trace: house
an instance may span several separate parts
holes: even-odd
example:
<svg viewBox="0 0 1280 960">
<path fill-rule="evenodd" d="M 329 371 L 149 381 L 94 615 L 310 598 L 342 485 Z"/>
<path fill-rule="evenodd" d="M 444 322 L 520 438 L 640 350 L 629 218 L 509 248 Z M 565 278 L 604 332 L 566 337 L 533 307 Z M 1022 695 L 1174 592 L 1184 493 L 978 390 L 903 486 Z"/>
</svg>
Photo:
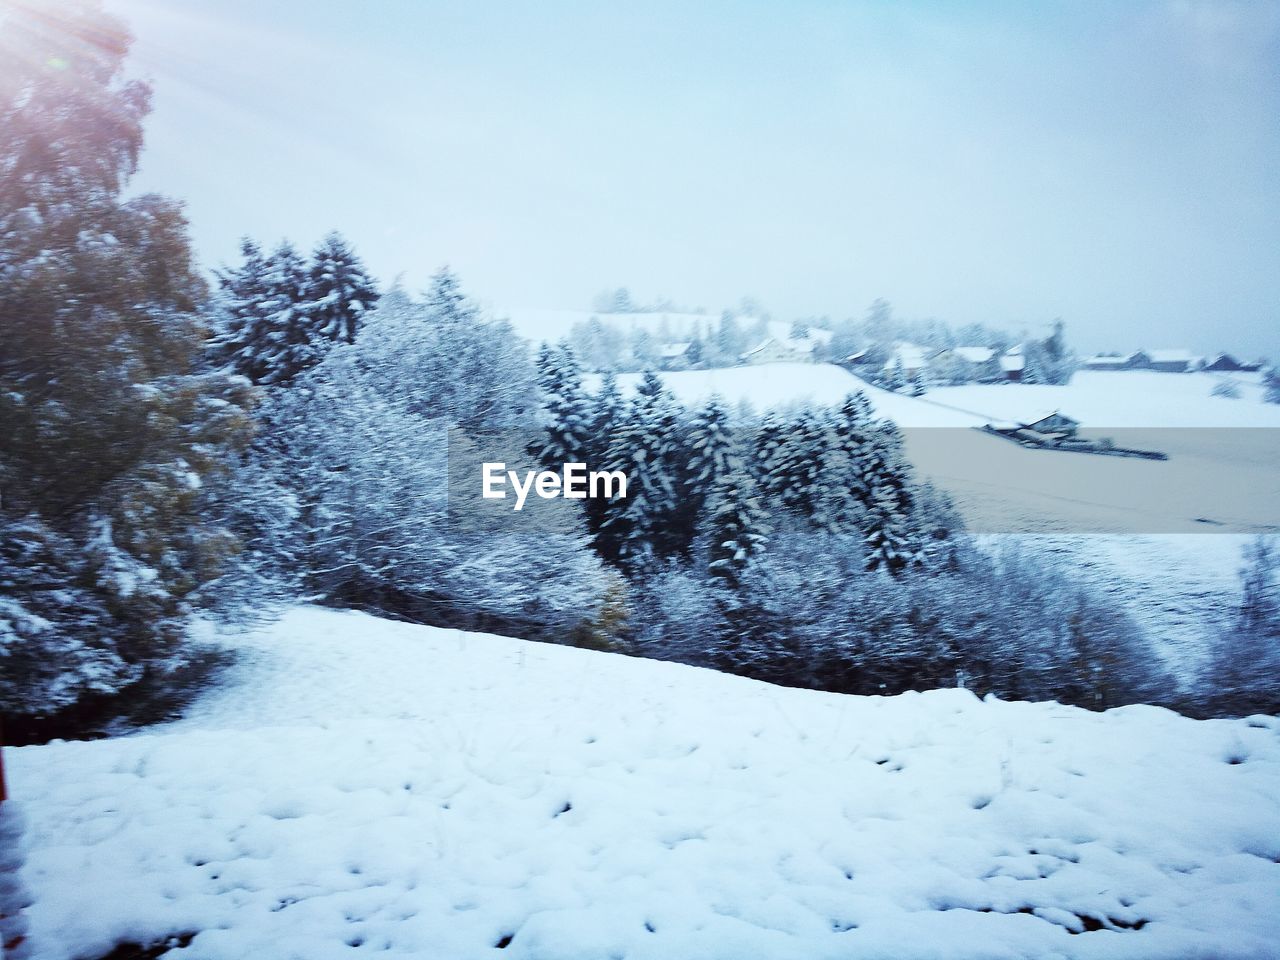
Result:
<svg viewBox="0 0 1280 960">
<path fill-rule="evenodd" d="M 1255 372 L 1261 369 L 1262 365 L 1261 361 L 1239 361 L 1227 353 L 1222 353 L 1215 357 L 1201 368 L 1206 371 L 1217 372 Z"/>
<path fill-rule="evenodd" d="M 662 370 L 682 369 L 687 366 L 690 359 L 690 353 L 692 346 L 692 341 L 664 343 L 660 346 L 658 352 L 659 365 Z"/>
<path fill-rule="evenodd" d="M 1056 439 L 1075 436 L 1080 425 L 1079 421 L 1055 410 L 1037 416 L 1035 419 L 1023 422 L 1019 426 L 1024 429 L 1033 431 L 1041 435 Z"/>
<path fill-rule="evenodd" d="M 1081 365 L 1082 369 L 1092 371 L 1118 371 L 1132 369 L 1132 354 L 1127 355 L 1111 354 L 1103 354 L 1086 358 Z"/>
<path fill-rule="evenodd" d="M 887 377 L 892 375 L 899 368 L 907 379 L 913 378 L 918 374 L 923 374 L 928 368 L 927 352 L 926 348 L 907 342 L 898 342 L 889 351 L 888 358 L 882 366 L 882 375 Z"/>
<path fill-rule="evenodd" d="M 776 362 L 803 362 L 812 360 L 812 352 L 795 350 L 789 343 L 769 337 L 752 349 L 741 354 L 738 359 L 742 363 L 752 365 Z"/>
<path fill-rule="evenodd" d="M 1192 371 L 1198 366 L 1200 359 L 1186 350 L 1156 350 L 1149 353 L 1149 363 L 1147 368 L 1159 372 L 1166 372 L 1183 373 Z"/>
<path fill-rule="evenodd" d="M 983 346 L 958 346 L 934 351 L 927 358 L 932 379 L 939 384 L 960 384 L 976 382 L 992 382 L 1005 379 L 997 363 L 997 350 Z"/>
<path fill-rule="evenodd" d="M 739 356 L 739 362 L 747 364 L 757 364 L 775 362 L 815 362 L 834 336 L 833 331 L 815 327 L 805 327 L 802 334 L 796 335 L 794 326 L 775 321 L 768 324 L 769 336 L 757 346 Z"/>
<path fill-rule="evenodd" d="M 1075 441 L 1080 422 L 1055 410 L 1024 419 L 1012 421 L 988 423 L 984 428 L 987 432 L 997 434 L 1017 441 L 1025 445 L 1052 446 L 1069 441 Z"/>
<path fill-rule="evenodd" d="M 978 366 L 989 363 L 995 355 L 996 351 L 992 348 L 980 346 L 958 346 L 949 351 L 953 355 L 964 362 Z"/>
<path fill-rule="evenodd" d="M 1129 355 L 1126 369 L 1135 369 L 1144 370 L 1151 369 L 1151 355 L 1147 352 L 1143 350 L 1139 350 Z"/>
</svg>

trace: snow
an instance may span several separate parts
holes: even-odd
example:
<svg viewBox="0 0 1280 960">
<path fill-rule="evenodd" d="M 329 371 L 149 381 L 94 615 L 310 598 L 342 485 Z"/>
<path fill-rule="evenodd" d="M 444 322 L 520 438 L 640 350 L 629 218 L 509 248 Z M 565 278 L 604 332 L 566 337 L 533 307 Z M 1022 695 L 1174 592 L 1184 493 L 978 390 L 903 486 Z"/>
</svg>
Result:
<svg viewBox="0 0 1280 960">
<path fill-rule="evenodd" d="M 1163 363 L 1177 363 L 1184 362 L 1190 364 L 1201 359 L 1187 349 L 1163 349 L 1147 351 L 1147 355 L 1152 362 Z"/>
<path fill-rule="evenodd" d="M 781 688 L 689 667 L 384 621 L 360 614 L 298 607 L 279 623 L 231 640 L 241 653 L 229 681 L 204 696 L 187 719 L 124 738 L 10 750 L 10 785 L 28 825 L 24 880 L 35 901 L 28 911 L 35 958 L 99 957 L 120 940 L 145 943 L 194 932 L 181 958 L 350 957 L 358 949 L 405 957 L 512 958 L 658 960 L 883 957 L 1274 958 L 1280 925 L 1280 720 L 1192 721 L 1157 708 L 1133 707 L 1097 714 L 1056 705 L 980 701 L 962 690 L 865 699 Z"/>
<path fill-rule="evenodd" d="M 927 354 L 929 352 L 928 348 L 915 344 L 903 342 L 894 344 L 890 352 L 890 356 L 883 365 L 883 370 L 888 373 L 900 365 L 906 371 L 922 370 L 928 367 Z"/>
<path fill-rule="evenodd" d="M 952 353 L 966 362 L 974 364 L 983 364 L 988 362 L 995 356 L 995 350 L 989 347 L 975 346 L 961 346 L 953 349 Z"/>
</svg>

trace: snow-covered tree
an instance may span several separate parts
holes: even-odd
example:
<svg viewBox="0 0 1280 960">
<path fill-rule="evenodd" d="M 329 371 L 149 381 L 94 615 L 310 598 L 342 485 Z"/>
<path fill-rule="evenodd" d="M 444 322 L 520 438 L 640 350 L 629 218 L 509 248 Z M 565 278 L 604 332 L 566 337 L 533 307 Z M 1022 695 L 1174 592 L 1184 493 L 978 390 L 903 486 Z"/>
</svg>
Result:
<svg viewBox="0 0 1280 960">
<path fill-rule="evenodd" d="M 781 476 L 777 469 L 777 462 L 784 435 L 784 426 L 781 420 L 776 414 L 766 413 L 756 429 L 752 444 L 751 472 L 767 501 L 771 503 L 780 497 L 781 489 L 775 481 L 780 481 Z"/>
<path fill-rule="evenodd" d="M 376 284 L 366 271 L 362 262 L 342 235 L 335 231 L 326 235 L 314 251 L 310 265 L 306 295 L 313 313 L 313 321 L 319 334 L 329 339 L 354 343 L 364 315 L 378 303 L 379 295 Z"/>
<path fill-rule="evenodd" d="M 742 463 L 737 443 L 730 425 L 728 412 L 720 398 L 713 395 L 706 405 L 691 417 L 685 441 L 688 453 L 684 477 L 686 498 L 696 503 L 702 502 L 723 477 L 742 469 Z"/>
<path fill-rule="evenodd" d="M 1219 641 L 1211 663 L 1207 697 L 1231 712 L 1273 712 L 1280 707 L 1280 545 L 1275 537 L 1258 536 L 1246 547 L 1241 575 L 1241 594 L 1234 621 Z"/>
<path fill-rule="evenodd" d="M 924 396 L 927 391 L 923 370 L 918 369 L 912 375 L 910 379 L 910 395 L 914 397 L 919 397 Z"/>
<path fill-rule="evenodd" d="M 604 470 L 622 470 L 628 478 L 628 497 L 614 501 L 607 509 L 601 530 L 601 542 L 607 556 L 635 569 L 643 566 L 649 558 L 669 556 L 685 546 L 678 524 L 679 494 L 681 484 L 680 409 L 658 377 L 649 372 L 641 383 L 626 415 L 613 436 L 606 452 Z"/>
<path fill-rule="evenodd" d="M 868 570 L 882 570 L 889 573 L 897 573 L 910 563 L 914 553 L 909 542 L 907 518 L 902 514 L 898 498 L 889 485 L 877 485 L 873 490 L 867 517 L 866 550 L 866 566 Z"/>
<path fill-rule="evenodd" d="M 766 515 L 751 477 L 741 469 L 734 469 L 718 477 L 708 502 L 705 521 L 708 555 L 708 570 L 711 576 L 731 587 L 739 586 L 742 574 L 756 557 L 766 548 L 769 530 Z"/>
<path fill-rule="evenodd" d="M 566 463 L 585 462 L 592 442 L 594 429 L 592 405 L 583 388 L 581 371 L 573 351 L 567 342 L 554 348 L 544 345 L 537 358 L 538 383 L 546 416 L 545 438 L 539 446 L 538 457 L 547 468 L 556 469 Z"/>
<path fill-rule="evenodd" d="M 487 318 L 462 293 L 459 279 L 446 268 L 438 273 L 422 302 L 406 295 L 387 296 L 365 317 L 364 332 L 353 346 L 340 348 L 353 354 L 364 376 L 387 396 L 397 398 L 409 411 L 429 419 L 437 418 L 459 427 L 473 437 L 529 428 L 536 421 L 537 393 L 534 368 L 524 341 L 517 337 L 507 321 Z"/>
<path fill-rule="evenodd" d="M 180 205 L 151 194 L 124 201 L 121 195 L 136 167 L 150 95 L 146 85 L 121 78 L 130 36 L 94 2 L 71 2 L 60 7 L 61 29 L 51 30 L 38 5 L 7 5 L 0 16 L 0 304 L 0 544 L 4 544 L 0 591 L 0 713 L 45 716 L 144 680 L 162 682 L 189 654 L 186 627 L 196 590 L 214 576 L 233 544 L 226 532 L 200 514 L 200 489 L 247 438 L 248 385 L 225 375 L 196 373 L 204 330 L 196 311 L 207 292 L 194 264 Z"/>
<path fill-rule="evenodd" d="M 901 357 L 896 357 L 892 362 L 890 369 L 885 382 L 885 389 L 896 392 L 903 390 L 907 385 L 907 379 L 905 369 Z"/>
<path fill-rule="evenodd" d="M 1280 404 L 1280 368 L 1273 367 L 1264 373 L 1264 401 L 1268 403 L 1273 403 Z"/>
</svg>

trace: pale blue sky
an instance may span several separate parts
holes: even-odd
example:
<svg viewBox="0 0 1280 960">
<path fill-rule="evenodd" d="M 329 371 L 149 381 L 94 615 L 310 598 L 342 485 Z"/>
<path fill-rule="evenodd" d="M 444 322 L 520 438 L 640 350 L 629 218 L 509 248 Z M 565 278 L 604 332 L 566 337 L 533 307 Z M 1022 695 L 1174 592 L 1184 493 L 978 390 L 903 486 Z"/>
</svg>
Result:
<svg viewBox="0 0 1280 960">
<path fill-rule="evenodd" d="M 201 257 L 209 264 L 231 259 L 240 234 L 311 244 L 331 226 L 344 230 L 384 281 L 399 273 L 419 287 L 442 262 L 454 265 L 473 294 L 492 305 L 585 308 L 598 290 L 613 285 L 715 311 L 750 293 L 777 314 L 860 314 L 873 297 L 886 296 L 904 314 L 1027 328 L 1061 315 L 1081 349 L 1175 346 L 1280 353 L 1280 2 L 945 3 L 729 2 L 614 4 L 545 0 L 539 3 L 282 0 L 108 0 L 138 35 L 133 68 L 157 83 L 140 186 L 186 199 Z"/>
</svg>

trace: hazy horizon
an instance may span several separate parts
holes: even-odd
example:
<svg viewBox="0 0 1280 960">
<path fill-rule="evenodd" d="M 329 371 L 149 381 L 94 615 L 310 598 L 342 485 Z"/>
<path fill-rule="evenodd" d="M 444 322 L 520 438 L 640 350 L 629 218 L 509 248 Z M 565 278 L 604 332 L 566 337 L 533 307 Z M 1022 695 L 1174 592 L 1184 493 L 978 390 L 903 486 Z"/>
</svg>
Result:
<svg viewBox="0 0 1280 960">
<path fill-rule="evenodd" d="M 1080 351 L 1184 346 L 1199 352 L 1280 353 L 1280 218 L 1275 161 L 1280 138 L 1280 4 L 1153 2 L 1094 9 L 1086 5 L 749 3 L 610 9 L 559 0 L 534 6 L 396 1 L 363 8 L 352 4 L 191 0 L 178 9 L 155 0 L 107 0 L 137 36 L 130 71 L 155 81 L 155 103 L 136 187 L 186 200 L 198 253 L 207 267 L 234 259 L 241 234 L 272 244 L 284 236 L 307 248 L 333 227 L 347 234 L 382 283 L 399 276 L 416 289 L 444 262 L 460 272 L 467 291 L 489 306 L 585 309 L 604 287 L 627 286 L 639 301 L 660 297 L 714 313 L 749 294 L 779 319 L 802 315 L 861 316 L 872 299 L 884 296 L 903 317 L 1031 330 L 1061 315 Z"/>
</svg>

